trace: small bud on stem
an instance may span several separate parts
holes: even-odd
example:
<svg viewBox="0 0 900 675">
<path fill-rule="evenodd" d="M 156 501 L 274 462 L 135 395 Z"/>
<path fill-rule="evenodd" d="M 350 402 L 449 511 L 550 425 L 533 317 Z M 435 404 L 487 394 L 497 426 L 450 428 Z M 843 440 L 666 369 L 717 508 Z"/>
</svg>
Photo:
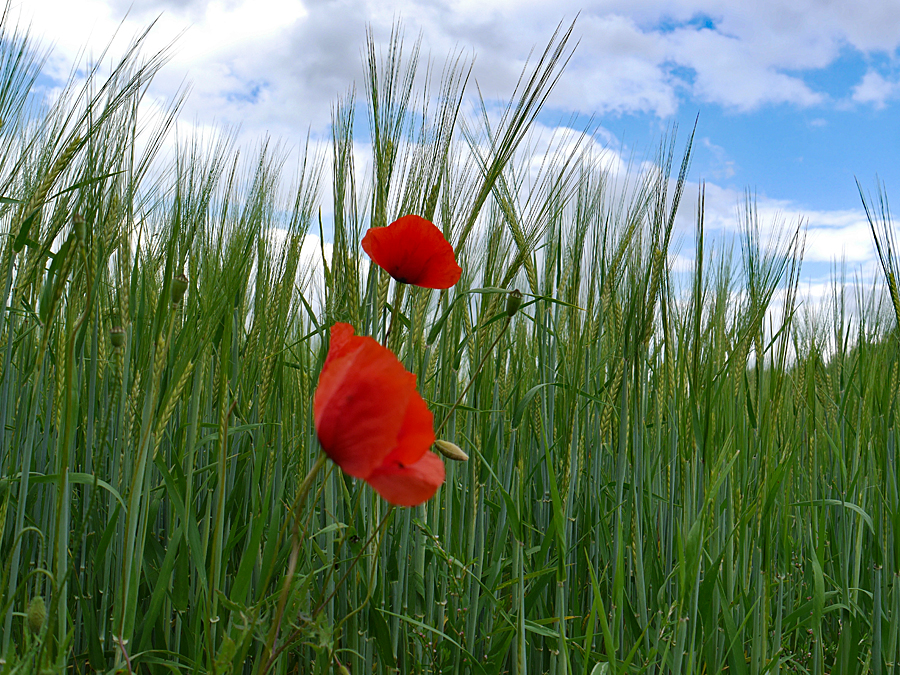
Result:
<svg viewBox="0 0 900 675">
<path fill-rule="evenodd" d="M 509 293 L 506 306 L 506 313 L 511 319 L 517 312 L 522 304 L 522 294 L 518 289 L 514 289 Z"/>
<path fill-rule="evenodd" d="M 34 596 L 30 602 L 27 609 L 27 624 L 32 633 L 36 635 L 40 633 L 46 618 L 46 611 L 45 602 L 42 596 Z"/>
<path fill-rule="evenodd" d="M 175 276 L 172 281 L 171 290 L 171 299 L 173 305 L 178 305 L 183 298 L 188 287 L 188 280 L 185 274 L 182 272 Z"/>
<path fill-rule="evenodd" d="M 455 444 L 445 440 L 439 439 L 435 441 L 434 446 L 443 456 L 449 459 L 457 461 L 466 461 L 470 458 L 460 447 Z"/>
<path fill-rule="evenodd" d="M 75 213 L 72 218 L 73 230 L 76 237 L 79 241 L 84 242 L 86 237 L 86 225 L 84 217 L 79 213 Z"/>
<path fill-rule="evenodd" d="M 125 343 L 125 329 L 121 326 L 115 326 L 110 329 L 109 335 L 112 346 L 116 349 L 121 348 Z"/>
</svg>

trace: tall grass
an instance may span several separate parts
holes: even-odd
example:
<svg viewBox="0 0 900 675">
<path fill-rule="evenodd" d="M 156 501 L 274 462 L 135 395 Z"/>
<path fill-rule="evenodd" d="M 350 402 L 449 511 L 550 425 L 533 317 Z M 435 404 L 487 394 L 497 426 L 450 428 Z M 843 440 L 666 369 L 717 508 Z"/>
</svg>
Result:
<svg viewBox="0 0 900 675">
<path fill-rule="evenodd" d="M 851 322 L 849 290 L 836 282 L 830 311 L 804 314 L 797 292 L 803 237 L 799 229 L 766 242 L 751 199 L 745 204 L 739 264 L 704 235 L 702 189 L 697 200 L 694 269 L 672 272 L 674 217 L 682 204 L 691 148 L 664 141 L 653 167 L 624 182 L 607 173 L 587 148 L 562 146 L 534 172 L 527 132 L 567 59 L 570 30 L 560 30 L 523 76 L 509 106 L 498 112 L 485 101 L 474 119 L 464 113 L 471 65 L 451 57 L 436 84 L 396 33 L 383 55 L 369 36 L 364 93 L 372 150 L 370 174 L 354 165 L 355 94 L 335 104 L 330 152 L 308 151 L 290 196 L 284 199 L 281 154 L 265 143 L 253 162 L 240 162 L 232 144 L 183 143 L 161 171 L 151 167 L 177 112 L 178 102 L 148 131 L 138 121 L 139 102 L 165 54 L 142 61 L 139 40 L 105 81 L 96 70 L 45 111 L 27 104 L 40 65 L 24 37 L 8 32 L 0 39 L 3 239 L 0 266 L 6 310 L 0 319 L 0 615 L 4 672 L 259 672 L 550 673 L 897 673 L 900 644 L 900 498 L 897 484 L 897 272 L 889 209 L 867 205 L 896 317 L 860 300 Z M 332 469 L 322 473 L 301 506 L 303 536 L 282 612 L 277 611 L 291 557 L 291 504 L 319 452 L 310 409 L 330 327 L 337 320 L 389 343 L 417 378 L 444 437 L 462 447 L 472 459 L 447 465 L 447 482 L 426 505 L 391 511 L 367 486 Z M 462 281 L 447 292 L 398 286 L 360 254 L 362 233 L 408 212 L 422 213 L 443 228 L 464 268 Z M 331 255 L 303 246 L 318 229 L 325 198 L 334 214 Z M 526 295 L 522 310 L 507 322 L 505 290 L 517 287 Z M 31 602 L 46 599 L 46 617 Z"/>
</svg>

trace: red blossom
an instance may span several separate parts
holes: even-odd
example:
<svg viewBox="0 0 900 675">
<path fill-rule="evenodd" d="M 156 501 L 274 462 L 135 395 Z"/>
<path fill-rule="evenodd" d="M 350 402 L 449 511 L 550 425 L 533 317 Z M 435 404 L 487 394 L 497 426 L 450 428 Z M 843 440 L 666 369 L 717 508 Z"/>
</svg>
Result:
<svg viewBox="0 0 900 675">
<path fill-rule="evenodd" d="M 414 506 L 430 499 L 445 479 L 444 463 L 428 449 L 434 443 L 433 416 L 416 389 L 416 377 L 406 370 L 393 353 L 370 337 L 355 336 L 353 326 L 339 322 L 332 327 L 330 348 L 320 375 L 314 401 L 314 420 L 319 441 L 326 454 L 346 473 L 366 481 L 386 500 L 399 506 Z"/>
<path fill-rule="evenodd" d="M 397 281 L 422 287 L 436 289 L 448 289 L 458 282 L 462 271 L 456 261 L 452 247 L 433 223 L 417 215 L 410 214 L 402 217 L 386 227 L 370 228 L 362 241 L 362 247 L 375 263 L 384 269 Z"/>
</svg>

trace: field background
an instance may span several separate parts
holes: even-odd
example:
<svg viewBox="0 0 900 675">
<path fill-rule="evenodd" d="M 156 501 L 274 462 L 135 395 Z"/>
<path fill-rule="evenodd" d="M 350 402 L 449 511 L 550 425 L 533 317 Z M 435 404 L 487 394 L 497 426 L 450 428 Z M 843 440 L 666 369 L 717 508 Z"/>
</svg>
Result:
<svg viewBox="0 0 900 675">
<path fill-rule="evenodd" d="M 29 96 L 40 68 L 23 35 L 7 30 L 0 42 L 1 282 L 7 305 L 0 319 L 0 643 L 4 672 L 184 672 L 519 673 L 897 673 L 900 632 L 900 497 L 897 484 L 898 272 L 886 196 L 865 200 L 886 275 L 871 287 L 835 280 L 829 303 L 810 307 L 797 297 L 804 231 L 760 224 L 748 195 L 742 237 L 731 243 L 705 240 L 702 195 L 683 195 L 692 134 L 673 135 L 629 183 L 610 179 L 599 158 L 575 144 L 540 158 L 529 147 L 529 128 L 571 51 L 564 29 L 528 67 L 508 108 L 467 113 L 468 65 L 452 59 L 422 86 L 416 46 L 396 39 L 383 55 L 370 44 L 364 89 L 335 103 L 332 144 L 327 154 L 311 151 L 294 175 L 274 142 L 240 154 L 229 142 L 179 141 L 167 155 L 179 101 L 148 126 L 139 113 L 147 85 L 166 59 L 133 49 L 114 70 L 79 73 L 51 109 L 40 108 Z M 472 459 L 447 465 L 447 482 L 426 505 L 391 511 L 370 489 L 328 466 L 299 507 L 303 536 L 287 595 L 280 593 L 291 562 L 290 505 L 319 452 L 310 409 L 330 326 L 337 320 L 388 343 L 413 373 L 441 428 L 439 436 L 460 445 Z M 434 220 L 452 242 L 464 271 L 461 282 L 447 292 L 396 286 L 357 246 L 365 231 L 411 211 Z M 673 271 L 675 213 L 695 212 L 695 267 Z M 369 172 L 356 165 L 353 138 L 364 110 L 373 149 Z M 310 248 L 325 200 L 334 213 L 330 247 Z M 525 293 L 521 312 L 507 321 L 506 290 Z M 36 595 L 47 601 L 42 624 L 26 611 Z M 184 297 L 173 303 L 173 280 L 183 272 L 189 281 Z M 286 598 L 274 652 L 268 651 L 281 598 Z"/>
</svg>

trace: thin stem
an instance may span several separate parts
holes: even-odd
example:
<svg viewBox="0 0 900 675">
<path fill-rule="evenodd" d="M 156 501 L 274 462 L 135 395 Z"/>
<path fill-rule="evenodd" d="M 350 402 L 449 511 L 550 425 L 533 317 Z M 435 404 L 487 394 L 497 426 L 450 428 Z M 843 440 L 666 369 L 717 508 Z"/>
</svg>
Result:
<svg viewBox="0 0 900 675">
<path fill-rule="evenodd" d="M 321 610 L 331 599 L 346 580 L 350 573 L 361 558 L 362 554 L 373 540 L 384 527 L 388 521 L 394 510 L 395 506 L 391 503 L 388 510 L 376 529 L 364 543 L 359 552 L 354 558 L 350 566 L 337 583 L 332 591 L 317 607 L 312 616 L 315 617 Z M 365 606 L 371 594 L 371 585 L 370 583 L 369 594 L 361 606 Z"/>
<path fill-rule="evenodd" d="M 338 541 L 337 548 L 334 555 L 335 559 L 341 558 L 340 557 L 343 546 L 347 539 L 347 533 L 350 528 L 348 527 L 343 529 L 342 535 Z M 363 491 L 359 491 L 353 507 L 347 520 L 349 522 L 353 522 L 358 514 L 361 498 Z M 322 585 L 323 593 L 329 582 L 333 574 L 335 567 L 334 565 L 328 567 L 329 568 Z"/>
<path fill-rule="evenodd" d="M 477 375 L 484 365 L 488 357 L 492 352 L 510 325 L 512 317 L 507 317 L 506 321 L 502 329 L 494 341 L 483 356 L 477 367 L 471 376 L 468 383 L 446 415 L 435 432 L 435 436 L 438 436 L 448 421 L 455 410 L 464 398 L 474 382 Z"/>
<path fill-rule="evenodd" d="M 374 588 L 374 577 L 378 567 L 373 565 L 367 586 L 367 595 L 359 605 L 340 620 L 335 627 L 334 633 L 338 634 L 341 627 L 352 617 L 358 613 L 367 606 L 372 596 Z M 378 540 L 378 544 L 373 554 L 376 557 L 379 553 L 384 540 L 383 536 Z M 354 560 L 351 569 L 356 564 L 360 557 L 361 553 L 369 543 L 367 543 Z M 384 524 L 388 516 L 392 513 L 393 505 L 392 505 L 385 517 Z M 327 598 L 322 604 L 323 607 L 331 598 Z M 340 583 L 336 588 L 343 582 L 347 575 L 345 574 Z M 378 529 L 381 529 L 381 524 Z M 332 591 L 333 596 L 335 591 Z"/>
<path fill-rule="evenodd" d="M 377 528 L 366 541 L 353 561 L 350 567 L 330 595 L 321 602 L 314 612 L 311 621 L 314 621 L 316 616 L 334 595 L 337 589 L 342 585 L 353 568 L 360 558 L 362 553 L 383 528 L 393 512 L 394 505 L 391 505 Z M 303 635 L 303 628 L 297 628 L 288 635 L 287 639 L 269 655 L 259 675 L 265 675 L 281 653 Z M 366 606 L 372 594 L 372 580 L 371 577 L 366 599 L 352 612 L 337 624 L 332 633 L 337 634 L 340 627 L 348 619 Z M 384 538 L 382 536 L 375 554 L 377 555 Z M 267 644 L 267 651 L 272 646 Z"/>
<path fill-rule="evenodd" d="M 268 636 L 261 661 L 266 666 L 259 672 L 264 674 L 268 669 L 270 663 L 275 657 L 268 657 L 276 640 L 290 588 L 292 578 L 295 571 L 299 554 L 299 515 L 298 510 L 315 481 L 316 476 L 326 461 L 327 455 L 322 450 L 315 463 L 311 468 L 301 484 L 291 509 L 293 517 L 292 540 L 292 549 L 287 570 L 279 599 L 276 615 Z"/>
<path fill-rule="evenodd" d="M 404 297 L 407 284 L 399 282 L 395 282 L 395 288 L 393 300 L 390 306 L 391 314 L 391 318 L 390 323 L 384 337 L 384 342 L 392 351 L 396 352 L 396 348 L 397 338 L 394 331 L 395 327 L 396 317 L 400 310 Z"/>
</svg>

